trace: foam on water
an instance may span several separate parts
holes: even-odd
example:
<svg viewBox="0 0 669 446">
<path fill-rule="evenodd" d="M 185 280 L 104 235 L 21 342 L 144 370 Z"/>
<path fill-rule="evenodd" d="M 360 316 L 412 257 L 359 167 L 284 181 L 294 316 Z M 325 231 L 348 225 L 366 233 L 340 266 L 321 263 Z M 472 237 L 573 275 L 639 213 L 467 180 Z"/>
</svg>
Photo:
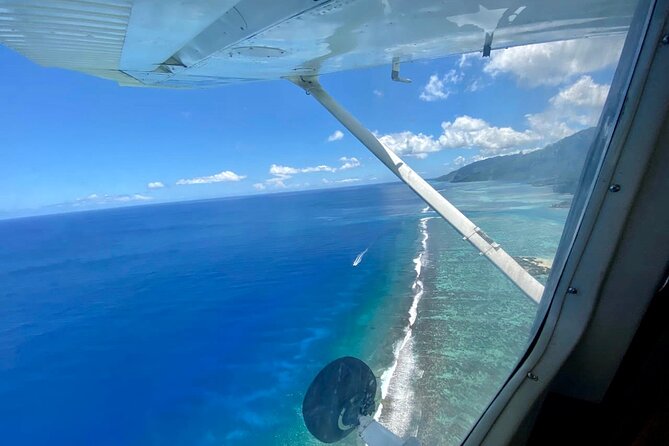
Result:
<svg viewBox="0 0 669 446">
<path fill-rule="evenodd" d="M 427 252 L 427 243 L 429 236 L 427 225 L 427 221 L 434 217 L 425 217 L 420 219 L 419 226 L 421 237 L 421 246 L 417 256 L 413 260 L 416 275 L 412 287 L 414 294 L 411 306 L 408 311 L 409 316 L 404 337 L 395 344 L 393 351 L 394 360 L 390 367 L 381 374 L 381 391 L 382 401 L 387 398 L 392 386 L 392 396 L 393 410 L 383 413 L 384 403 L 380 403 L 374 417 L 377 421 L 383 416 L 383 423 L 394 432 L 402 436 L 407 434 L 410 426 L 412 411 L 413 389 L 410 382 L 417 373 L 413 349 L 412 330 L 417 318 L 418 305 L 424 293 L 424 285 L 421 279 L 422 268 L 426 260 Z"/>
</svg>

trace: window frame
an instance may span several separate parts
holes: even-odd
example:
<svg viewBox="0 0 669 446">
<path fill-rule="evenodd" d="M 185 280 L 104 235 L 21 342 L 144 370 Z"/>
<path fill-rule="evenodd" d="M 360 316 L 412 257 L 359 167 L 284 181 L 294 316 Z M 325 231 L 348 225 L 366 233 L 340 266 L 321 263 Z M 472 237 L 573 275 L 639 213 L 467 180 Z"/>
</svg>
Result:
<svg viewBox="0 0 669 446">
<path fill-rule="evenodd" d="M 645 138 L 641 141 L 628 138 L 635 127 L 648 126 L 637 115 L 652 113 L 660 117 L 667 89 L 664 84 L 662 94 L 644 89 L 650 76 L 666 73 L 666 67 L 653 63 L 663 35 L 669 0 L 640 0 L 633 19 L 598 127 L 598 132 L 581 177 L 581 184 L 568 217 L 542 301 L 539 307 L 528 351 L 462 443 L 466 446 L 485 444 L 506 444 L 512 441 L 520 427 L 548 389 L 551 382 L 576 346 L 588 326 L 634 199 L 645 172 L 661 122 L 645 133 Z M 613 183 L 625 185 L 621 193 L 613 193 L 609 188 Z M 633 150 L 634 157 L 620 157 Z"/>
</svg>

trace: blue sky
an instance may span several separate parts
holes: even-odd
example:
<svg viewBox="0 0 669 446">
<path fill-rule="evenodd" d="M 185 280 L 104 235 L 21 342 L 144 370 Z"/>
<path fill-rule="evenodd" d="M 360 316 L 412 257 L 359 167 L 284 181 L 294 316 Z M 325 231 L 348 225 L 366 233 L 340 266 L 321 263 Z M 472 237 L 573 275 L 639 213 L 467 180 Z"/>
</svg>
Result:
<svg viewBox="0 0 669 446">
<path fill-rule="evenodd" d="M 394 177 L 310 97 L 286 81 L 243 84 L 204 90 L 178 90 L 120 87 L 113 82 L 70 71 L 41 67 L 0 45 L 1 81 L 0 176 L 0 218 L 142 203 L 186 200 L 393 181 Z M 455 56 L 438 60 L 403 64 L 401 76 L 413 79 L 411 84 L 392 83 L 388 66 L 322 76 L 321 82 L 331 94 L 379 136 L 384 144 L 400 153 L 415 170 L 430 178 L 484 157 L 535 149 L 595 123 L 605 97 L 623 41 L 591 39 L 579 42 L 561 42 L 500 50 L 484 61 L 479 55 Z"/>
</svg>

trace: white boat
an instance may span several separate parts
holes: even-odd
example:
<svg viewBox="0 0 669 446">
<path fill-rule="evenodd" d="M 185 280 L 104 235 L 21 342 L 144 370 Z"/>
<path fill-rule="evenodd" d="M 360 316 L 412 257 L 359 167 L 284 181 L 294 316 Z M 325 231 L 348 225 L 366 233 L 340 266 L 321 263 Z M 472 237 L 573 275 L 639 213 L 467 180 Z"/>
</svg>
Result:
<svg viewBox="0 0 669 446">
<path fill-rule="evenodd" d="M 361 262 L 364 256 L 368 250 L 368 248 L 366 249 L 357 255 L 353 262 L 352 266 L 354 267 L 358 266 Z"/>
</svg>

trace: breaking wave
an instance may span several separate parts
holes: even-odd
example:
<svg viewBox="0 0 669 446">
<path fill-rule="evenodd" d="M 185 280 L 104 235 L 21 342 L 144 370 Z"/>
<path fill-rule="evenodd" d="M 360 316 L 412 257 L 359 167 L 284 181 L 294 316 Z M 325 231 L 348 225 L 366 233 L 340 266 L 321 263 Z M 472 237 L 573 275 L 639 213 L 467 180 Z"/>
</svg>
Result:
<svg viewBox="0 0 669 446">
<path fill-rule="evenodd" d="M 408 324 L 404 330 L 404 337 L 396 343 L 393 349 L 394 360 L 390 367 L 383 372 L 380 379 L 380 384 L 382 401 L 386 401 L 391 391 L 392 410 L 383 412 L 383 402 L 380 403 L 374 417 L 378 421 L 383 415 L 383 424 L 394 432 L 401 436 L 408 434 L 412 413 L 413 390 L 410 382 L 419 374 L 416 366 L 413 348 L 412 330 L 418 315 L 417 311 L 418 305 L 424 293 L 424 286 L 421 275 L 427 256 L 427 243 L 429 236 L 427 225 L 428 220 L 435 217 L 420 218 L 419 225 L 421 236 L 420 249 L 417 256 L 413 260 L 416 275 L 412 287 L 414 293 L 412 303 L 408 311 Z"/>
</svg>

